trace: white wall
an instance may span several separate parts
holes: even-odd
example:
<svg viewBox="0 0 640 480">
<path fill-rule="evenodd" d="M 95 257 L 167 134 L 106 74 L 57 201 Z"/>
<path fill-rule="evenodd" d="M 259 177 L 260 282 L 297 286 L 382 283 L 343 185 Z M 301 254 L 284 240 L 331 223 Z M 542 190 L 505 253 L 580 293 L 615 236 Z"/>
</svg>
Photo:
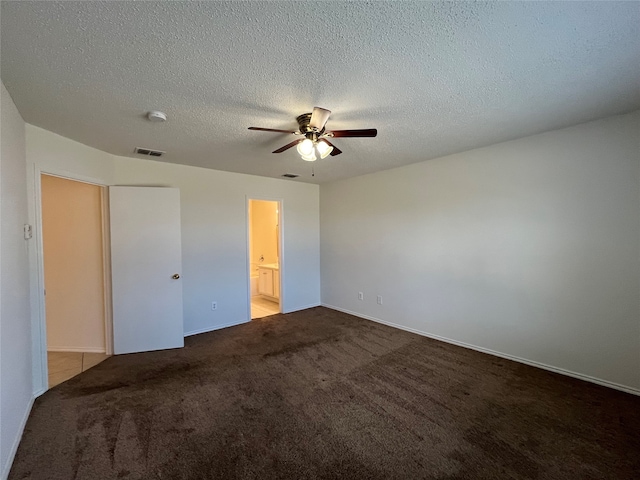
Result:
<svg viewBox="0 0 640 480">
<path fill-rule="evenodd" d="M 1 83 L 0 120 L 0 217 L 0 372 L 0 472 L 3 479 L 7 476 L 32 403 L 31 329 L 29 305 L 29 289 L 27 243 L 23 236 L 23 226 L 27 221 L 27 203 L 25 157 L 25 125 L 5 87 Z"/>
<path fill-rule="evenodd" d="M 633 389 L 640 389 L 640 134 L 640 111 L 403 167 L 321 186 L 321 263 L 323 304 L 417 331 L 550 366 Z M 357 291 L 365 292 L 365 301 L 358 301 Z M 383 296 L 383 305 L 376 305 L 376 295 Z"/>
<path fill-rule="evenodd" d="M 249 320 L 247 244 L 247 197 L 282 201 L 283 253 L 281 261 L 283 312 L 289 312 L 320 304 L 319 235 L 319 187 L 315 185 L 157 162 L 120 157 L 115 157 L 115 182 L 120 185 L 147 185 L 176 187 L 180 189 L 183 257 L 183 294 L 185 334 L 191 334 Z M 212 311 L 210 307 L 212 301 L 218 301 L 218 310 Z"/>
<path fill-rule="evenodd" d="M 58 175 L 67 176 L 100 184 L 109 185 L 113 183 L 114 167 L 113 155 L 82 144 L 35 126 L 26 124 L 27 158 L 30 174 L 32 173 L 33 165 L 37 165 L 44 173 L 53 173 Z M 33 179 L 31 174 L 29 180 Z"/>
</svg>

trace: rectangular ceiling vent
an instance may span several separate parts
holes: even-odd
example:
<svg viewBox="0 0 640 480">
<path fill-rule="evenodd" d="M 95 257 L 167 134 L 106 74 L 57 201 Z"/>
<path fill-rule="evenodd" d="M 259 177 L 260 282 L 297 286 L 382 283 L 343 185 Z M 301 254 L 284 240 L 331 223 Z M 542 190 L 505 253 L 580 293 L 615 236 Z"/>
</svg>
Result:
<svg viewBox="0 0 640 480">
<path fill-rule="evenodd" d="M 282 175 L 282 177 L 291 178 L 296 178 L 300 176 L 296 174 L 286 173 Z"/>
<path fill-rule="evenodd" d="M 156 150 L 146 148 L 136 147 L 134 151 L 134 153 L 141 155 L 149 156 L 154 157 L 160 157 L 162 156 L 167 152 Z"/>
</svg>

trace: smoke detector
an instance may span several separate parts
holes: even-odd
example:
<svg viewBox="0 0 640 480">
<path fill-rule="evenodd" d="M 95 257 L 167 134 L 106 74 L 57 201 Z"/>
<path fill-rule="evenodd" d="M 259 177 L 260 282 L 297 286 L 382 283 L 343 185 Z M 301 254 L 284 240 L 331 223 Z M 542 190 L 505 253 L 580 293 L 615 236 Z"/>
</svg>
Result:
<svg viewBox="0 0 640 480">
<path fill-rule="evenodd" d="M 152 122 L 163 122 L 167 120 L 167 118 L 166 114 L 160 111 L 151 111 L 147 113 L 147 119 Z"/>
</svg>

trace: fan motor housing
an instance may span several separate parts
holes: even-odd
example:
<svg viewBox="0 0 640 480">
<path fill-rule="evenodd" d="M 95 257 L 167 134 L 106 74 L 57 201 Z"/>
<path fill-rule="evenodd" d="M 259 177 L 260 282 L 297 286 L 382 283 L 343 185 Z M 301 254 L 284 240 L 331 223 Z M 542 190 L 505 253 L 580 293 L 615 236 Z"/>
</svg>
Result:
<svg viewBox="0 0 640 480">
<path fill-rule="evenodd" d="M 298 123 L 300 132 L 309 138 L 307 134 L 312 133 L 316 134 L 316 138 L 323 133 L 325 129 L 319 130 L 316 128 L 310 127 L 309 124 L 311 119 L 312 113 L 304 113 L 306 114 L 299 115 L 296 119 Z"/>
</svg>

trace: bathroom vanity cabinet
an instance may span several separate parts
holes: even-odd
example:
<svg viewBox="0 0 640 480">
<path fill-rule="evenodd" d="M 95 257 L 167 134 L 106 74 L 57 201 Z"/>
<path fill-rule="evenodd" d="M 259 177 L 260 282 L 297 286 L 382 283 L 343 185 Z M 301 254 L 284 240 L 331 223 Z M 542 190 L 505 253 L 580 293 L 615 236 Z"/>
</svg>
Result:
<svg viewBox="0 0 640 480">
<path fill-rule="evenodd" d="M 276 264 L 259 265 L 258 294 L 277 299 L 279 299 L 280 295 L 280 281 L 279 266 Z"/>
</svg>

